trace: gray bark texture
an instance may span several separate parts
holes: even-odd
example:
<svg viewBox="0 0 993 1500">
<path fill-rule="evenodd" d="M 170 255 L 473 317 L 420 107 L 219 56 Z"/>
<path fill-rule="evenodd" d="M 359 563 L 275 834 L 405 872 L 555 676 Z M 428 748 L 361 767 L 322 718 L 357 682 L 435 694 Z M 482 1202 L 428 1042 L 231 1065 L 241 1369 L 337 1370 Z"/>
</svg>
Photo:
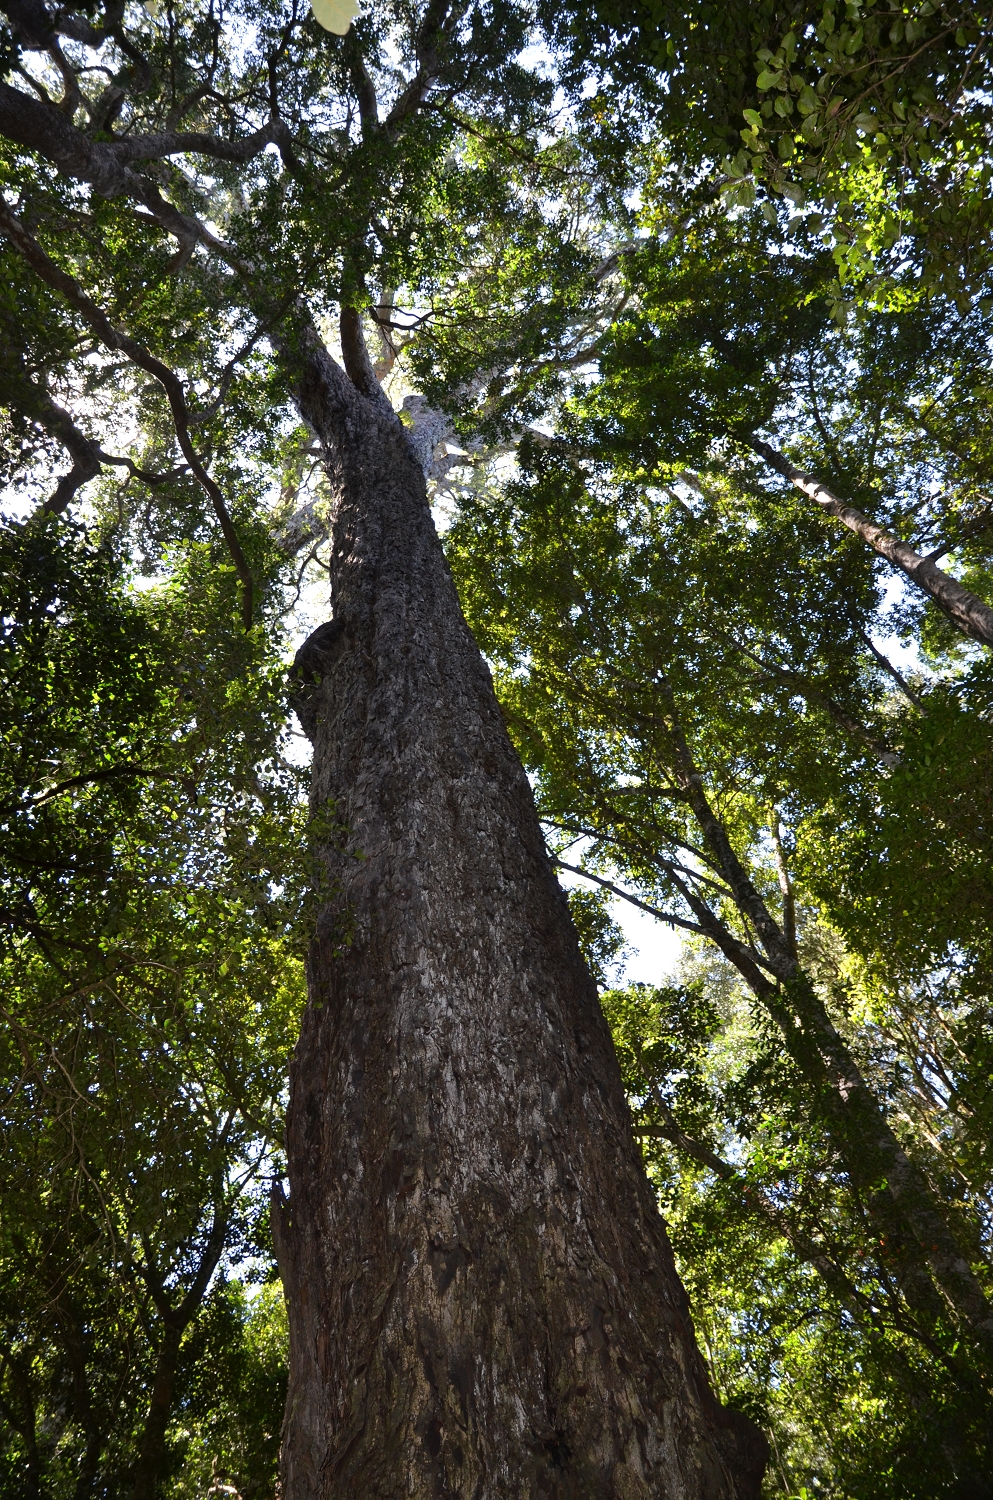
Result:
<svg viewBox="0 0 993 1500">
<path fill-rule="evenodd" d="M 290 1308 L 291 1366 L 282 1458 L 283 1500 L 377 1500 L 395 1497 L 530 1500 L 756 1500 L 767 1449 L 757 1428 L 713 1399 L 663 1225 L 635 1146 L 612 1043 L 544 845 L 529 784 L 506 732 L 486 666 L 466 626 L 427 504 L 423 478 L 401 426 L 380 402 L 360 394 L 314 339 L 303 339 L 299 407 L 326 447 L 335 503 L 331 620 L 304 644 L 297 661 L 298 711 L 314 743 L 313 812 L 330 892 L 309 957 L 310 1000 L 292 1068 L 287 1140 L 290 1199 L 274 1203 L 274 1235 Z"/>
</svg>

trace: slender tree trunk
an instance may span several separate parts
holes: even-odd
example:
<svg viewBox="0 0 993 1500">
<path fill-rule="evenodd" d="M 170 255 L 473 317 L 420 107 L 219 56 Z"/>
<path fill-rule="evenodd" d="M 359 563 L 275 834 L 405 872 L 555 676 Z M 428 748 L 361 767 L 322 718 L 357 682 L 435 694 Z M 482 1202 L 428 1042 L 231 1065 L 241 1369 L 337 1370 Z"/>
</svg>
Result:
<svg viewBox="0 0 993 1500">
<path fill-rule="evenodd" d="M 134 1465 L 130 1500 L 154 1500 L 160 1492 L 167 1458 L 166 1435 L 173 1404 L 180 1353 L 184 1335 L 200 1308 L 225 1246 L 229 1218 L 223 1207 L 223 1199 L 215 1199 L 212 1225 L 200 1258 L 196 1274 L 178 1305 L 172 1306 L 162 1277 L 147 1241 L 143 1240 L 146 1263 L 146 1277 L 162 1326 L 150 1399 L 138 1456 Z M 220 1195 L 220 1182 L 215 1185 Z"/>
<path fill-rule="evenodd" d="M 777 450 L 759 439 L 749 437 L 743 440 L 774 469 L 815 502 L 826 513 L 836 518 L 907 576 L 916 586 L 929 595 L 950 620 L 965 634 L 987 646 L 993 646 L 993 608 L 913 548 L 836 496 L 823 484 L 795 467 Z"/>
<path fill-rule="evenodd" d="M 22 1475 L 24 1500 L 47 1500 L 44 1484 L 43 1465 L 38 1445 L 37 1424 L 37 1411 L 34 1393 L 29 1379 L 30 1355 L 26 1359 L 5 1353 L 0 1359 L 0 1415 L 21 1439 L 24 1446 L 24 1461 Z M 11 1405 L 2 1396 L 3 1380 L 9 1370 L 11 1377 Z"/>
<path fill-rule="evenodd" d="M 820 1109 L 855 1185 L 865 1193 L 867 1208 L 892 1237 L 890 1249 L 894 1272 L 910 1301 L 923 1314 L 931 1308 L 934 1284 L 941 1292 L 963 1335 L 975 1344 L 984 1361 L 987 1387 L 993 1370 L 993 1310 L 948 1221 L 937 1206 L 923 1174 L 907 1154 L 808 977 L 798 967 L 794 978 L 784 986 L 782 1011 L 792 1010 L 798 1024 L 784 1027 L 788 1050 L 816 1089 L 821 1073 Z"/>
<path fill-rule="evenodd" d="M 301 411 L 325 443 L 336 502 L 332 572 L 333 619 L 299 653 L 300 713 L 315 746 L 313 810 L 333 895 L 321 913 L 310 957 L 310 1001 L 293 1065 L 287 1143 L 291 1197 L 273 1221 L 290 1310 L 291 1366 L 282 1460 L 284 1500 L 463 1497 L 725 1500 L 757 1496 L 766 1451 L 762 1435 L 712 1398 L 669 1246 L 634 1143 L 612 1044 L 542 839 L 529 784 L 508 739 L 485 666 L 464 622 L 404 431 L 377 400 L 361 395 L 313 340 L 298 391 Z"/>
<path fill-rule="evenodd" d="M 684 886 L 684 893 L 700 923 L 736 967 L 782 1031 L 787 1048 L 811 1089 L 811 1104 L 825 1124 L 854 1185 L 864 1196 L 866 1209 L 891 1239 L 895 1270 L 909 1305 L 928 1322 L 938 1322 L 943 1311 L 935 1289 L 939 1290 L 962 1330 L 974 1343 L 985 1365 L 984 1378 L 993 1370 L 993 1309 L 949 1224 L 936 1205 L 925 1178 L 907 1154 L 810 979 L 801 968 L 792 942 L 785 937 L 738 857 L 725 826 L 712 808 L 680 722 L 671 689 L 665 688 L 675 769 L 706 843 L 726 881 L 741 917 L 758 935 L 767 956 L 766 969 L 777 977 L 775 985 L 699 896 Z"/>
<path fill-rule="evenodd" d="M 64 1356 L 71 1380 L 73 1414 L 85 1437 L 85 1447 L 77 1469 L 76 1481 L 73 1491 L 73 1500 L 87 1500 L 92 1495 L 106 1438 L 97 1422 L 90 1395 L 86 1358 L 85 1335 L 80 1316 L 75 1308 L 64 1303 L 57 1309 L 57 1320 Z"/>
</svg>

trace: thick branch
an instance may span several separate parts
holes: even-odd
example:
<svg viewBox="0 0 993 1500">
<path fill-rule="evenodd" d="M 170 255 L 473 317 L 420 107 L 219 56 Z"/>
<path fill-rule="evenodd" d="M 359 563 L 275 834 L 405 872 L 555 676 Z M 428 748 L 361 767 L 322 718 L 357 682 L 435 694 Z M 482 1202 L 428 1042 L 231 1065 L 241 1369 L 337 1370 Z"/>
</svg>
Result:
<svg viewBox="0 0 993 1500">
<path fill-rule="evenodd" d="M 446 32 L 450 33 L 461 18 L 466 8 L 464 2 L 450 5 L 448 0 L 431 0 L 423 16 L 415 44 L 418 69 L 413 79 L 398 97 L 385 121 L 385 127 L 389 130 L 417 111 L 423 104 L 430 89 L 436 80 L 440 69 L 439 44 Z"/>
<path fill-rule="evenodd" d="M 64 12 L 50 14 L 39 0 L 3 0 L 1 8 L 10 19 L 19 38 L 31 50 L 49 50 L 60 34 L 94 48 L 100 47 L 107 38 L 108 32 L 94 26 L 84 17 Z M 117 18 L 108 17 L 115 24 L 124 10 L 121 5 Z"/>
<path fill-rule="evenodd" d="M 59 480 L 54 493 L 34 511 L 34 517 L 62 514 L 82 485 L 98 475 L 103 465 L 126 467 L 133 476 L 151 484 L 162 483 L 176 473 L 158 474 L 140 469 L 131 459 L 108 454 L 79 428 L 68 411 L 57 404 L 45 389 L 23 372 L 14 389 L 20 409 L 67 449 L 73 461 L 72 469 Z"/>
<path fill-rule="evenodd" d="M 99 474 L 103 457 L 99 446 L 79 429 L 68 412 L 56 403 L 45 390 L 26 378 L 30 405 L 28 415 L 34 417 L 45 430 L 63 444 L 73 461 L 71 470 L 61 477 L 53 493 L 39 508 L 37 514 L 46 515 L 58 515 L 64 512 L 81 486 Z"/>
<path fill-rule="evenodd" d="M 269 121 L 265 126 L 239 141 L 227 140 L 222 137 L 193 132 L 164 132 L 142 136 L 126 137 L 108 144 L 107 149 L 123 164 L 138 161 L 156 160 L 179 154 L 206 155 L 220 160 L 241 164 L 251 160 L 282 135 L 281 122 Z"/>
<path fill-rule="evenodd" d="M 89 184 L 104 198 L 129 196 L 142 203 L 156 219 L 183 244 L 194 244 L 201 240 L 213 243 L 213 238 L 198 220 L 181 212 L 165 199 L 151 181 L 131 169 L 118 155 L 119 143 L 111 145 L 93 142 L 60 110 L 0 81 L 0 134 L 17 145 L 36 152 L 54 165 L 66 176 Z"/>
<path fill-rule="evenodd" d="M 393 410 L 376 375 L 361 325 L 361 315 L 357 309 L 345 306 L 341 308 L 339 323 L 343 361 L 347 375 L 358 391 L 395 417 Z"/>
<path fill-rule="evenodd" d="M 739 972 L 755 995 L 764 1001 L 777 1020 L 788 1022 L 778 1001 L 776 987 L 762 972 L 757 957 L 735 938 L 729 929 L 713 912 L 701 896 L 675 873 L 670 871 L 670 878 L 699 921 L 701 929 Z"/>
<path fill-rule="evenodd" d="M 350 72 L 353 90 L 358 104 L 361 123 L 365 133 L 371 133 L 379 128 L 379 107 L 375 86 L 353 36 L 351 38 Z"/>
</svg>

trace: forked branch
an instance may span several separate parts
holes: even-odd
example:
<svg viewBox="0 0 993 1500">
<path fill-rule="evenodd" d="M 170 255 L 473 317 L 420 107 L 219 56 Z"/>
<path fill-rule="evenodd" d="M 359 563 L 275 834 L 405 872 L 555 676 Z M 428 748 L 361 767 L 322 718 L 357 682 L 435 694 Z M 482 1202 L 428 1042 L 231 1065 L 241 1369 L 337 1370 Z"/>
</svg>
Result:
<svg viewBox="0 0 993 1500">
<path fill-rule="evenodd" d="M 179 446 L 191 471 L 209 498 L 243 587 L 243 617 L 246 630 L 251 627 L 253 611 L 253 582 L 250 570 L 220 488 L 207 472 L 194 447 L 190 435 L 190 415 L 186 403 L 183 383 L 171 369 L 155 357 L 142 345 L 114 326 L 105 313 L 82 289 L 72 276 L 57 266 L 0 197 L 0 231 L 21 253 L 41 280 L 58 292 L 81 314 L 91 329 L 106 347 L 120 351 L 135 365 L 150 374 L 162 385 L 168 399 Z"/>
</svg>

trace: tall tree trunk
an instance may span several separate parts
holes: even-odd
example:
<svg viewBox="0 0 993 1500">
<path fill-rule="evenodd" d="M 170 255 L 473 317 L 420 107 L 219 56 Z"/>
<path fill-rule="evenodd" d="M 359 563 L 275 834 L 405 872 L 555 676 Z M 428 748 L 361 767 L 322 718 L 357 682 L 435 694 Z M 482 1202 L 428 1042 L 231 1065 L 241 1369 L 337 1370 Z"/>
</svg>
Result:
<svg viewBox="0 0 993 1500">
<path fill-rule="evenodd" d="M 755 931 L 766 953 L 764 974 L 755 960 L 699 895 L 683 884 L 683 893 L 702 927 L 737 968 L 782 1031 L 786 1047 L 808 1084 L 813 1112 L 821 1117 L 854 1185 L 861 1191 L 866 1209 L 891 1240 L 903 1293 L 926 1327 L 942 1318 L 937 1289 L 982 1358 L 987 1382 L 993 1367 L 993 1309 L 951 1226 L 939 1210 L 923 1173 L 911 1160 L 796 955 L 795 946 L 783 933 L 736 853 L 727 829 L 712 807 L 680 721 L 671 689 L 665 688 L 675 771 L 718 870 L 722 873 L 746 928 Z"/>
<path fill-rule="evenodd" d="M 130 1500 L 154 1500 L 160 1489 L 166 1454 L 166 1432 L 171 1411 L 183 1329 L 172 1323 L 164 1323 L 157 1355 L 151 1395 L 143 1429 L 141 1442 L 132 1477 Z"/>
<path fill-rule="evenodd" d="M 282 1460 L 284 1500 L 464 1497 L 728 1500 L 758 1496 L 766 1443 L 743 1417 L 719 1407 L 711 1395 L 664 1230 L 635 1146 L 611 1041 L 544 845 L 529 785 L 507 736 L 485 665 L 465 625 L 404 430 L 376 399 L 362 395 L 312 339 L 298 391 L 301 411 L 323 440 L 336 497 L 332 575 L 333 622 L 313 635 L 298 658 L 301 716 L 314 743 L 313 812 L 333 894 L 321 913 L 310 959 L 310 1001 L 292 1069 L 287 1145 L 291 1197 L 273 1221 L 290 1310 L 291 1366 Z"/>
</svg>

